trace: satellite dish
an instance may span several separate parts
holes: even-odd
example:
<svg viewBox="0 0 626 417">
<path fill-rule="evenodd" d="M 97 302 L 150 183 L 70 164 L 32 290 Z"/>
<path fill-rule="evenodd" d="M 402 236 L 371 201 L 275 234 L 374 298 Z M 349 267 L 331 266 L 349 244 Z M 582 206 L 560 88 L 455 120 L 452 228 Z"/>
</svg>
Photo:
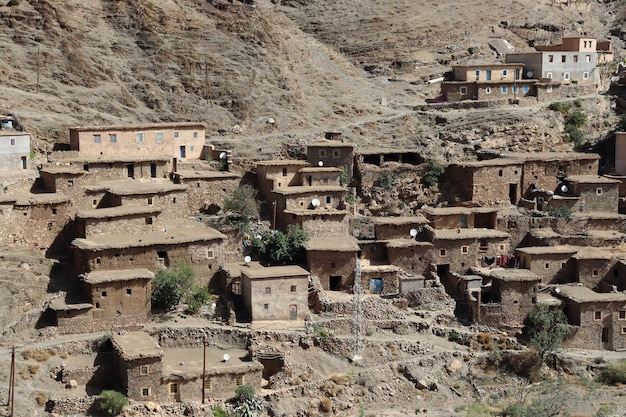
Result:
<svg viewBox="0 0 626 417">
<path fill-rule="evenodd" d="M 226 352 L 223 356 L 223 361 L 226 362 L 230 359 L 230 355 L 227 353 Z"/>
<path fill-rule="evenodd" d="M 219 159 L 226 159 L 227 155 L 227 153 L 225 152 L 221 152 L 219 155 Z"/>
<path fill-rule="evenodd" d="M 568 188 L 567 185 L 561 185 L 560 189 L 563 193 L 567 193 L 568 192 Z"/>
<path fill-rule="evenodd" d="M 321 203 L 319 199 L 315 198 L 311 201 L 312 206 L 315 207 L 319 207 Z"/>
<path fill-rule="evenodd" d="M 247 263 L 251 262 L 251 257 L 249 256 L 245 256 L 244 259 L 245 262 Z"/>
<path fill-rule="evenodd" d="M 528 78 L 532 78 L 534 74 L 533 73 L 532 71 L 528 71 L 526 74 Z"/>
<path fill-rule="evenodd" d="M 412 228 L 410 231 L 410 236 L 412 237 L 416 237 L 418 232 L 417 231 L 415 228 Z"/>
<path fill-rule="evenodd" d="M 319 161 L 318 164 L 319 167 L 322 167 L 324 165 L 323 161 Z"/>
</svg>

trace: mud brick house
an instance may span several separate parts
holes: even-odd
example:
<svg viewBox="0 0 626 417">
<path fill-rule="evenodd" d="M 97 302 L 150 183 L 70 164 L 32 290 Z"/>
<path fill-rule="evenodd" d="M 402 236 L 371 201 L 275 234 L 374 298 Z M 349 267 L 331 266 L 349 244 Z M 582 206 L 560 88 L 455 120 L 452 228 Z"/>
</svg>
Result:
<svg viewBox="0 0 626 417">
<path fill-rule="evenodd" d="M 554 196 L 549 200 L 548 205 L 551 207 L 565 207 L 574 211 L 587 212 L 618 212 L 618 207 L 619 191 L 620 181 L 602 176 L 594 175 L 572 175 L 565 178 L 561 184 L 556 189 Z"/>
<path fill-rule="evenodd" d="M 420 234 L 424 225 L 428 224 L 428 220 L 423 215 L 418 215 L 414 216 L 384 217 L 373 217 L 372 221 L 374 225 L 375 240 L 386 240 L 402 238 L 414 238 Z M 415 235 L 411 235 L 412 231 L 414 231 Z"/>
<path fill-rule="evenodd" d="M 121 382 L 126 390 L 126 394 L 129 398 L 141 401 L 160 400 L 167 396 L 166 387 L 162 385 L 163 366 L 162 361 L 164 353 L 158 343 L 147 333 L 140 331 L 128 332 L 113 333 L 111 338 L 116 357 L 117 366 Z"/>
<path fill-rule="evenodd" d="M 599 73 L 596 69 L 597 63 L 597 49 L 598 43 L 595 38 L 577 37 L 564 37 L 560 45 L 535 46 L 536 52 L 507 54 L 506 63 L 524 63 L 524 73 L 529 77 L 553 80 L 567 85 L 573 82 L 583 84 L 593 84 L 599 82 Z"/>
<path fill-rule="evenodd" d="M 307 165 L 307 161 L 295 160 L 270 160 L 268 161 L 260 161 L 256 163 L 257 173 L 257 181 L 261 195 L 267 200 L 272 200 L 270 193 L 275 189 L 298 185 L 301 185 L 301 180 L 299 170 Z"/>
<path fill-rule="evenodd" d="M 566 315 L 571 329 L 564 343 L 565 347 L 574 348 L 620 350 L 626 348 L 626 294 L 617 292 L 607 293 L 599 293 L 582 286 L 576 286 L 564 285 L 557 288 L 553 293 L 562 300 L 562 308 Z"/>
<path fill-rule="evenodd" d="M 332 140 L 322 140 L 307 144 L 307 161 L 311 166 L 324 167 L 333 167 L 345 170 L 352 178 L 354 166 L 354 144 L 345 142 L 339 139 Z"/>
<path fill-rule="evenodd" d="M 574 263 L 574 282 L 577 282 L 588 288 L 598 291 L 609 290 L 612 285 L 623 287 L 624 285 L 620 276 L 619 261 L 626 259 L 626 251 L 620 248 L 602 247 L 581 247 L 576 254 L 572 256 Z"/>
<path fill-rule="evenodd" d="M 346 184 L 341 184 L 340 178 L 341 176 L 341 169 L 330 167 L 307 167 L 299 169 L 299 173 L 301 177 L 301 186 L 316 186 L 333 185 L 340 186 Z"/>
<path fill-rule="evenodd" d="M 495 229 L 497 225 L 497 218 L 498 212 L 496 208 L 480 207 L 473 208 L 457 207 L 445 207 L 441 208 L 428 208 L 422 211 L 428 221 L 429 226 L 435 229 L 454 229 L 458 228 L 465 229 L 481 228 L 488 229 Z"/>
<path fill-rule="evenodd" d="M 258 261 L 252 261 L 250 262 L 238 262 L 226 263 L 219 268 L 219 274 L 216 275 L 210 284 L 210 288 L 214 290 L 218 293 L 224 293 L 231 295 L 241 296 L 242 292 L 241 287 L 241 272 L 245 269 L 251 269 L 264 268 Z"/>
<path fill-rule="evenodd" d="M 570 261 L 571 257 L 578 252 L 579 248 L 566 245 L 557 245 L 555 246 L 540 246 L 517 248 L 515 252 L 519 260 L 519 266 L 532 272 L 538 276 L 543 284 L 556 283 L 564 283 L 572 281 L 574 270 L 573 261 Z"/>
<path fill-rule="evenodd" d="M 204 212 L 215 213 L 221 210 L 223 203 L 226 198 L 231 196 L 235 189 L 239 187 L 241 179 L 239 175 L 229 172 L 221 171 L 199 170 L 179 171 L 172 174 L 174 184 L 182 184 L 187 187 L 187 192 L 188 212 L 193 213 Z"/>
<path fill-rule="evenodd" d="M 102 157 L 137 155 L 135 156 L 156 155 L 166 155 L 175 160 L 199 159 L 202 154 L 205 143 L 205 125 L 197 123 L 162 123 L 160 124 L 109 126 L 90 126 L 70 128 L 70 146 L 72 150 L 79 151 L 82 156 Z"/>
<path fill-rule="evenodd" d="M 483 285 L 481 289 L 472 293 L 469 302 L 473 322 L 483 324 L 502 329 L 520 330 L 528 313 L 533 307 L 537 300 L 537 287 L 540 281 L 539 277 L 527 269 L 479 268 L 472 268 L 471 272 L 483 278 Z"/>
<path fill-rule="evenodd" d="M 354 279 L 356 266 L 356 261 L 360 248 L 355 238 L 348 236 L 341 238 L 314 238 L 306 242 L 305 246 L 307 261 L 307 266 L 311 274 L 318 277 L 323 289 L 334 291 L 344 291 L 350 289 L 354 283 Z"/>
<path fill-rule="evenodd" d="M 510 158 L 497 158 L 480 161 L 472 161 L 449 165 L 448 170 L 448 178 L 454 178 L 454 189 L 452 193 L 463 201 L 470 201 L 485 206 L 495 207 L 516 205 L 522 195 L 520 188 L 524 162 Z"/>
<path fill-rule="evenodd" d="M 161 209 L 155 206 L 145 206 L 126 205 L 107 208 L 81 210 L 76 213 L 76 237 L 81 238 L 89 238 L 114 234 L 119 233 L 135 233 L 154 232 L 162 230 L 164 225 L 159 217 Z"/>
<path fill-rule="evenodd" d="M 386 258 L 389 264 L 399 267 L 406 273 L 411 274 L 428 274 L 431 265 L 436 257 L 433 243 L 406 238 L 389 239 L 385 244 Z"/>
<path fill-rule="evenodd" d="M 507 99 L 516 100 L 528 96 L 536 96 L 535 87 L 536 79 L 522 79 L 523 64 L 512 61 L 507 63 L 468 62 L 461 65 L 452 66 L 453 80 L 449 81 L 442 81 L 441 92 L 445 97 L 447 102 L 456 102 L 464 100 L 484 100 Z"/>
<path fill-rule="evenodd" d="M 180 220 L 166 222 L 161 230 L 155 232 L 135 233 L 120 233 L 89 238 L 77 238 L 72 243 L 74 250 L 74 260 L 76 271 L 82 273 L 103 270 L 125 269 L 132 268 L 145 268 L 154 272 L 164 267 L 174 266 L 182 261 L 191 266 L 194 270 L 199 284 L 207 284 L 224 260 L 223 243 L 225 237 L 222 233 L 199 223 Z"/>
<path fill-rule="evenodd" d="M 6 130 L 0 130 L 0 171 L 13 171 L 30 170 L 30 165 L 31 139 L 30 134 L 19 131 Z"/>
<path fill-rule="evenodd" d="M 626 176 L 626 132 L 615 132 L 615 164 L 614 171 L 616 175 L 621 176 Z M 619 195 L 626 195 L 623 193 Z"/>
<path fill-rule="evenodd" d="M 534 228 L 527 234 L 527 242 L 528 246 L 540 246 L 561 245 L 607 247 L 613 247 L 621 244 L 626 239 L 626 235 L 620 232 L 613 230 L 587 230 L 582 233 L 577 232 L 557 231 L 551 228 Z"/>
<path fill-rule="evenodd" d="M 298 266 L 291 265 L 287 266 L 276 266 L 254 269 L 241 269 L 242 296 L 250 317 L 253 321 L 272 320 L 304 320 L 308 312 L 308 296 L 309 272 Z"/>
<path fill-rule="evenodd" d="M 373 262 L 369 259 L 361 259 L 361 286 L 364 291 L 368 291 L 369 293 L 385 295 L 398 294 L 400 291 L 400 276 L 402 271 L 399 267 L 386 263 Z"/>
</svg>

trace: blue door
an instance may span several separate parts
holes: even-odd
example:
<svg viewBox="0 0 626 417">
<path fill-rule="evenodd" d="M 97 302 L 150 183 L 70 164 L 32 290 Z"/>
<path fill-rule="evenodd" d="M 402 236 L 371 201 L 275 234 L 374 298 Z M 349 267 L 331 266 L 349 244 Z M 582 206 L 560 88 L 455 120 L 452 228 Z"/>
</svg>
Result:
<svg viewBox="0 0 626 417">
<path fill-rule="evenodd" d="M 184 146 L 180 146 L 180 158 L 185 158 L 186 156 L 186 147 Z"/>
<path fill-rule="evenodd" d="M 486 70 L 486 80 L 491 80 L 491 70 Z"/>
<path fill-rule="evenodd" d="M 383 279 L 381 278 L 370 278 L 369 283 L 369 291 L 372 293 L 380 294 L 382 292 L 383 288 Z"/>
<path fill-rule="evenodd" d="M 520 78 L 520 71 L 519 69 L 515 69 L 515 80 L 519 80 Z"/>
</svg>

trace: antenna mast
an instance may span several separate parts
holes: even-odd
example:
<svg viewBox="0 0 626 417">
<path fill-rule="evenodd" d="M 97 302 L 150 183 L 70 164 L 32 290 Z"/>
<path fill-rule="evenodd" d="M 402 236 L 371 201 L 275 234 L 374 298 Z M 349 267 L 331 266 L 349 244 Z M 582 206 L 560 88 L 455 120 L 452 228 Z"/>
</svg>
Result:
<svg viewBox="0 0 626 417">
<path fill-rule="evenodd" d="M 353 287 L 354 295 L 353 299 L 354 305 L 354 320 L 353 324 L 354 348 L 352 359 L 354 362 L 362 359 L 360 355 L 363 348 L 362 331 L 362 321 L 361 298 L 361 265 L 357 254 L 356 259 L 356 266 L 354 283 Z"/>
</svg>

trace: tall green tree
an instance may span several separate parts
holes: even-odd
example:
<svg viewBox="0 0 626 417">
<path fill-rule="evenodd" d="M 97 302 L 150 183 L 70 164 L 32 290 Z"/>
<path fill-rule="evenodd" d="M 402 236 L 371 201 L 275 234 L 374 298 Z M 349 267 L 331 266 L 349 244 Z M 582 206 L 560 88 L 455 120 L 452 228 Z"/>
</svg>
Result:
<svg viewBox="0 0 626 417">
<path fill-rule="evenodd" d="M 295 225 L 289 225 L 286 233 L 279 231 L 270 231 L 252 240 L 252 245 L 257 255 L 260 259 L 273 265 L 278 265 L 295 264 L 303 262 L 304 258 L 304 244 L 308 241 L 309 237 L 307 232 L 301 228 Z"/>
<path fill-rule="evenodd" d="M 259 208 L 257 200 L 256 201 L 257 190 L 250 185 L 246 184 L 234 190 L 232 194 L 224 200 L 224 211 L 230 212 L 236 216 L 242 221 L 248 223 L 251 219 L 259 218 Z"/>
<path fill-rule="evenodd" d="M 527 328 L 531 344 L 536 348 L 542 358 L 558 350 L 561 346 L 563 339 L 569 331 L 566 315 L 560 309 L 551 309 L 547 304 L 541 303 L 537 303 L 529 313 L 527 319 Z"/>
<path fill-rule="evenodd" d="M 153 309 L 168 311 L 178 304 L 184 297 L 191 293 L 194 287 L 195 283 L 194 279 L 195 275 L 194 270 L 184 262 L 180 262 L 177 266 L 173 268 L 163 269 L 157 272 L 153 280 L 152 285 L 151 301 Z"/>
</svg>

